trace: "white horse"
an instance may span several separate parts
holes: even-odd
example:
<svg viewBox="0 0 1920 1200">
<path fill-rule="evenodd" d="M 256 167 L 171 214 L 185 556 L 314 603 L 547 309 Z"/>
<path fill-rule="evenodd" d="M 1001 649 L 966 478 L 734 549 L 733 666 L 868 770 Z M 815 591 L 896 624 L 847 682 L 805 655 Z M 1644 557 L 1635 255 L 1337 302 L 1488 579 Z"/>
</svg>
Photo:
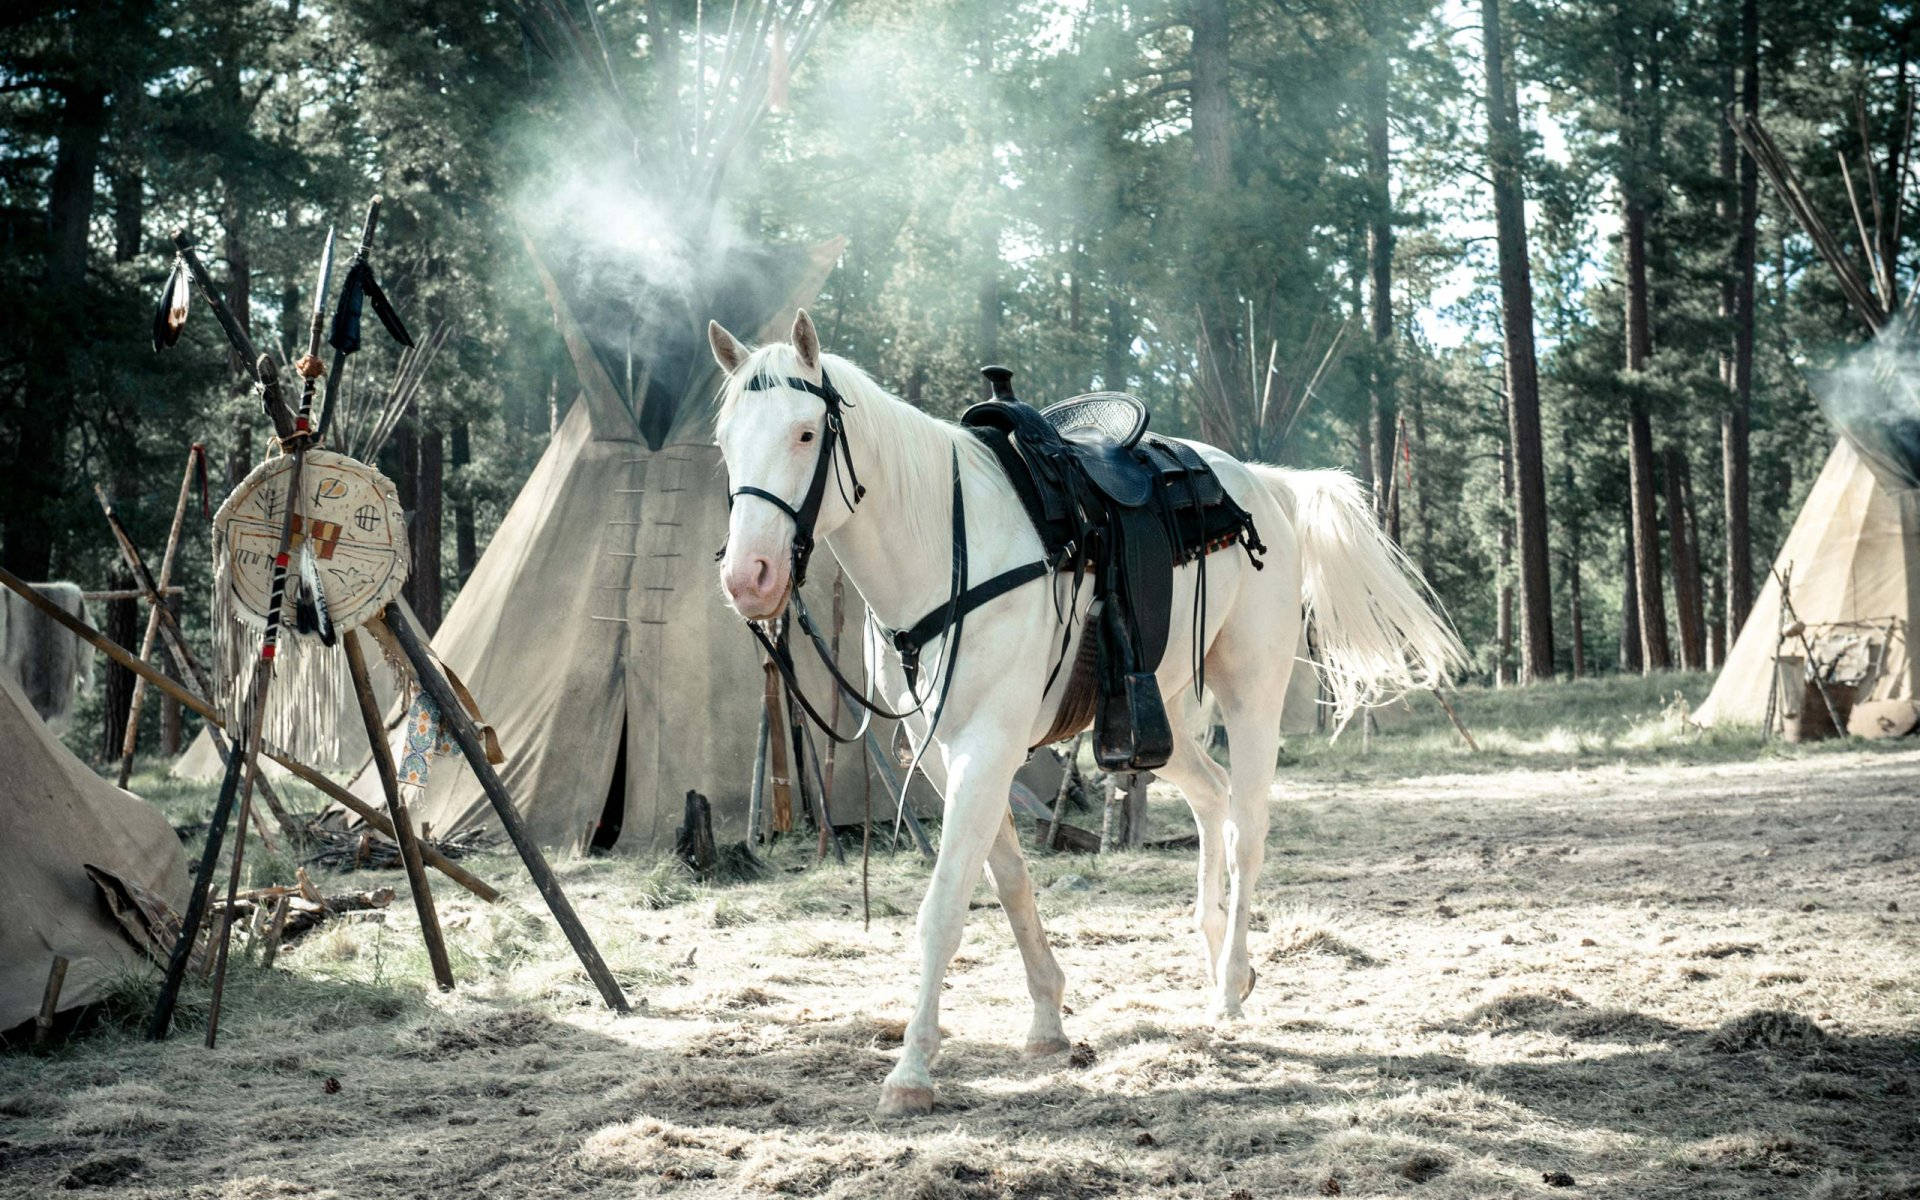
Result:
<svg viewBox="0 0 1920 1200">
<path fill-rule="evenodd" d="M 1156 673 L 1175 733 L 1174 757 L 1157 773 L 1182 791 L 1196 820 L 1199 845 L 1196 921 L 1217 1017 L 1236 1018 L 1254 982 L 1247 949 L 1248 924 L 1265 848 L 1282 712 L 1304 614 L 1312 616 L 1323 669 L 1343 713 L 1387 691 L 1435 685 L 1461 657 L 1459 642 L 1398 549 L 1377 528 L 1356 482 L 1342 471 L 1307 472 L 1244 464 L 1213 447 L 1197 446 L 1232 497 L 1251 514 L 1268 549 L 1263 570 L 1237 545 L 1209 556 L 1203 674 L 1228 732 L 1231 766 L 1223 769 L 1202 748 L 1203 715 L 1192 686 L 1193 565 L 1177 570 L 1169 647 Z M 854 364 L 823 352 L 805 311 L 794 322 L 790 343 L 749 349 L 715 322 L 708 327 L 713 354 L 727 376 L 717 430 L 734 497 L 721 576 L 731 606 L 751 621 L 777 617 L 789 601 L 797 517 L 829 442 L 823 381 L 844 398 L 842 442 L 865 495 L 828 483 L 814 525 L 881 625 L 906 629 L 950 601 L 955 462 L 963 495 L 969 580 L 976 583 L 1042 557 L 1042 543 L 999 463 L 977 438 L 890 395 Z M 1025 1048 L 1034 1055 L 1069 1049 L 1060 1018 L 1064 979 L 1043 931 L 1007 799 L 1014 773 L 1053 720 L 1069 670 L 1047 684 L 1059 647 L 1071 576 L 1039 578 L 991 601 L 968 617 L 933 741 L 947 782 L 938 856 L 918 917 L 920 988 L 900 1060 L 884 1082 L 878 1108 L 883 1116 L 928 1112 L 934 1097 L 930 1068 L 940 1045 L 939 1010 L 944 974 L 960 943 L 970 897 L 986 865 L 1024 961 L 1034 1013 Z M 921 694 L 938 690 L 946 664 L 946 634 L 927 645 Z M 908 728 L 924 739 L 931 703 Z M 905 710 L 915 698 L 901 691 L 890 706 Z"/>
</svg>

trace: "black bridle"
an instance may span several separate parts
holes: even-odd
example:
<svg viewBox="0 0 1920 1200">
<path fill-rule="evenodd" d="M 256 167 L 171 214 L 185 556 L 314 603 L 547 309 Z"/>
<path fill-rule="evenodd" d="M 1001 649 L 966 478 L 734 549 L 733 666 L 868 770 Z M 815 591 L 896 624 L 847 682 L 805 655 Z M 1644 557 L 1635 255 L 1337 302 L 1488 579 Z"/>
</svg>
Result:
<svg viewBox="0 0 1920 1200">
<path fill-rule="evenodd" d="M 798 622 L 839 690 L 863 714 L 857 729 L 842 735 L 807 696 L 798 679 L 787 623 L 782 622 L 771 636 L 764 622 L 747 619 L 747 626 L 780 673 L 790 694 L 825 736 L 844 745 L 862 739 L 874 717 L 898 722 L 921 712 L 927 703 L 924 699 L 900 713 L 877 704 L 845 676 L 799 595 L 816 542 L 815 530 L 831 473 L 850 512 L 867 493 L 859 482 L 845 431 L 844 411 L 853 407 L 834 386 L 823 366 L 820 385 L 796 376 L 778 378 L 763 374 L 752 377 L 743 386 L 744 391 L 763 391 L 784 385 L 819 397 L 824 405 L 818 456 L 805 493 L 797 506 L 768 490 L 748 485 L 731 490 L 728 504 L 745 495 L 769 502 L 792 519 L 796 528 L 791 545 L 791 595 Z M 958 556 L 964 572 L 964 520 L 957 509 Z M 958 466 L 955 462 L 956 503 L 958 499 Z M 715 560 L 726 555 L 723 545 Z"/>
<path fill-rule="evenodd" d="M 856 476 L 850 448 L 844 436 L 843 411 L 852 407 L 836 389 L 823 368 L 820 385 L 794 375 L 779 379 L 763 374 L 754 376 L 743 385 L 744 391 L 763 391 L 784 385 L 819 397 L 825 405 L 818 457 L 806 492 L 797 507 L 774 493 L 752 486 L 742 486 L 729 493 L 729 508 L 739 496 L 756 497 L 774 505 L 794 521 L 795 531 L 791 549 L 792 563 L 791 587 L 796 590 L 804 584 L 808 565 L 815 546 L 814 532 L 824 499 L 829 474 L 834 474 L 843 499 L 851 511 L 866 493 Z M 844 463 L 844 477 L 836 470 Z"/>
</svg>

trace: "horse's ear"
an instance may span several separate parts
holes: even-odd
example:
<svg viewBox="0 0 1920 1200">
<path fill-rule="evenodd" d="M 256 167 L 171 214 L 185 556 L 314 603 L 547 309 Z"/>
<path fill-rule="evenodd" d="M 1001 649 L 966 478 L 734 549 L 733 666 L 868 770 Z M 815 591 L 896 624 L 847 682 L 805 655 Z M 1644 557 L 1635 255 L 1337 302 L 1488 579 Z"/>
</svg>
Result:
<svg viewBox="0 0 1920 1200">
<path fill-rule="evenodd" d="M 799 309 L 796 315 L 790 339 L 804 367 L 809 370 L 818 370 L 820 363 L 821 352 L 818 334 L 812 321 L 805 309 Z"/>
<path fill-rule="evenodd" d="M 716 362 L 724 372 L 730 375 L 738 369 L 748 356 L 748 350 L 737 338 L 716 321 L 710 320 L 707 330 L 709 343 Z"/>
</svg>

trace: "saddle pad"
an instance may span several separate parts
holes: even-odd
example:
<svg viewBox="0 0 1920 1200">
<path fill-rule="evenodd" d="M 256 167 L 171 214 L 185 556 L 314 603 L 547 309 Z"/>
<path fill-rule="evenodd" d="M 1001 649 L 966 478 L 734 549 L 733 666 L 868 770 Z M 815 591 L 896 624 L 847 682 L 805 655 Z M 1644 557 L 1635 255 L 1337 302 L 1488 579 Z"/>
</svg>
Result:
<svg viewBox="0 0 1920 1200">
<path fill-rule="evenodd" d="M 1040 413 L 1064 437 L 1081 436 L 1082 440 L 1112 441 L 1122 447 L 1132 447 L 1146 430 L 1150 418 L 1145 404 L 1127 393 L 1104 391 L 1077 396 L 1047 407 Z"/>
</svg>

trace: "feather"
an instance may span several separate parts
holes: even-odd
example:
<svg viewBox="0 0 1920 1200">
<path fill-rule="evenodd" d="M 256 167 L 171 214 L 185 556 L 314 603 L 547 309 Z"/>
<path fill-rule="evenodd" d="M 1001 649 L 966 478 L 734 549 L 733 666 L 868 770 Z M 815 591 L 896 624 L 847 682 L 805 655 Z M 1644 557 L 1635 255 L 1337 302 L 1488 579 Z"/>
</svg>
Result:
<svg viewBox="0 0 1920 1200">
<path fill-rule="evenodd" d="M 187 319 L 190 307 L 191 291 L 191 280 L 184 261 L 177 256 L 162 290 L 153 320 L 152 339 L 153 349 L 157 352 L 170 348 L 176 344 Z"/>
<path fill-rule="evenodd" d="M 358 352 L 361 344 L 361 327 L 366 282 L 371 276 L 371 267 L 365 261 L 355 261 L 351 267 L 343 284 L 341 296 L 333 318 L 328 344 L 342 355 Z"/>
<path fill-rule="evenodd" d="M 364 281 L 367 296 L 385 328 L 393 339 L 404 346 L 413 347 L 415 343 L 396 310 L 394 309 L 369 268 Z"/>
<path fill-rule="evenodd" d="M 300 585 L 296 605 L 296 619 L 299 632 L 316 635 L 323 645 L 331 647 L 335 644 L 336 635 L 310 542 L 303 542 L 299 558 Z"/>
</svg>

